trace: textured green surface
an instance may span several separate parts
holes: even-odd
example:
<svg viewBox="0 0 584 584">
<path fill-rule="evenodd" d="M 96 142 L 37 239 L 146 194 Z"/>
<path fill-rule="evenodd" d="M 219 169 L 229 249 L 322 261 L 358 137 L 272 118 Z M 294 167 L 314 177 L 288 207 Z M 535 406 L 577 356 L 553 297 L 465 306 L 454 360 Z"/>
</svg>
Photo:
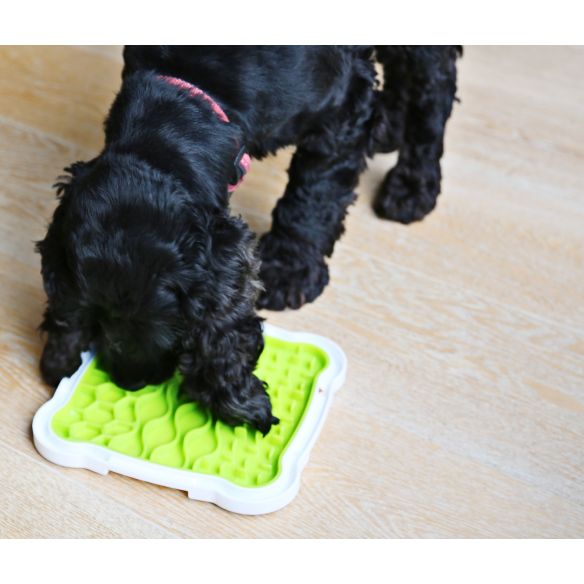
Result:
<svg viewBox="0 0 584 584">
<path fill-rule="evenodd" d="M 326 353 L 314 345 L 287 342 L 266 336 L 266 345 L 256 369 L 256 375 L 268 383 L 274 415 L 280 418 L 280 424 L 273 427 L 266 437 L 246 426 L 232 427 L 212 419 L 206 410 L 179 395 L 180 378 L 178 374 L 166 383 L 156 386 L 148 386 L 136 392 L 126 391 L 113 384 L 94 358 L 83 375 L 68 403 L 55 414 L 52 421 L 52 429 L 59 437 L 76 442 L 89 442 L 131 456 L 168 466 L 218 476 L 245 487 L 264 486 L 279 475 L 282 455 L 295 433 L 312 398 L 316 379 L 329 362 Z"/>
</svg>

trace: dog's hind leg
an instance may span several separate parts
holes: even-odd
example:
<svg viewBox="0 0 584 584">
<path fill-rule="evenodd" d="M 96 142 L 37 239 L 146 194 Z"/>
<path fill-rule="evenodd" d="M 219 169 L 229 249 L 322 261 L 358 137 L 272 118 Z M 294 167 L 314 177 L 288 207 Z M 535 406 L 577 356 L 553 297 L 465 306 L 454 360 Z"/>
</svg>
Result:
<svg viewBox="0 0 584 584">
<path fill-rule="evenodd" d="M 398 163 L 386 176 L 375 198 L 374 209 L 378 216 L 407 224 L 421 219 L 435 207 L 440 190 L 441 174 L 440 161 L 443 151 L 443 141 L 446 122 L 450 116 L 456 92 L 456 59 L 461 53 L 460 46 L 381 46 L 376 48 L 378 60 L 384 65 L 384 89 L 377 93 L 375 125 L 372 129 L 370 150 L 380 152 L 399 149 Z"/>
<path fill-rule="evenodd" d="M 299 144 L 289 169 L 289 181 L 284 195 L 278 202 L 273 212 L 272 230 L 260 239 L 261 267 L 260 276 L 265 289 L 258 300 L 258 307 L 275 310 L 295 309 L 318 298 L 330 279 L 325 258 L 332 255 L 335 243 L 344 231 L 343 223 L 348 207 L 355 199 L 354 190 L 365 164 L 368 137 L 367 124 L 371 117 L 373 102 L 373 65 L 370 70 L 365 69 L 365 74 L 356 76 L 344 107 L 320 123 L 318 128 Z"/>
</svg>

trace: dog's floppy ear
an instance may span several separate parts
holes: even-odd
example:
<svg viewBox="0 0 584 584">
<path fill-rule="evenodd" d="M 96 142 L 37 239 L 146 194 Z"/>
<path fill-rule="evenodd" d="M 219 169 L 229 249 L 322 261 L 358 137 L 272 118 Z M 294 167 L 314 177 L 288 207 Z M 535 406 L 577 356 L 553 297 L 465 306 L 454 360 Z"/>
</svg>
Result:
<svg viewBox="0 0 584 584">
<path fill-rule="evenodd" d="M 229 216 L 227 209 L 207 217 L 205 230 L 201 230 L 200 216 L 196 219 L 196 223 L 189 235 L 189 249 L 184 254 L 188 272 L 185 278 L 183 288 L 189 288 L 184 297 L 184 309 L 187 317 L 195 320 L 212 318 L 217 321 L 234 321 L 252 311 L 261 287 L 259 276 L 259 259 L 256 238 L 245 222 L 239 217 Z M 199 235 L 193 235 L 197 230 Z"/>
<path fill-rule="evenodd" d="M 61 229 L 63 213 L 62 203 L 60 203 L 55 212 L 50 226 L 44 239 L 36 243 L 35 249 L 41 256 L 41 271 L 43 279 L 43 285 L 49 301 L 50 302 L 54 301 L 62 290 L 67 269 L 65 248 L 61 239 Z"/>
<path fill-rule="evenodd" d="M 89 340 L 88 332 L 78 325 L 78 296 L 74 291 L 73 276 L 67 260 L 66 239 L 71 229 L 68 213 L 73 183 L 87 168 L 87 164 L 78 162 L 64 170 L 70 174 L 60 177 L 55 185 L 59 201 L 45 238 L 36 243 L 36 250 L 41 254 L 41 266 L 44 288 L 48 298 L 48 303 L 39 329 L 49 334 L 43 352 L 40 365 L 42 377 L 49 384 L 55 387 L 64 376 L 72 374 L 80 365 L 80 352 L 87 348 Z"/>
<path fill-rule="evenodd" d="M 44 287 L 50 305 L 59 304 L 70 285 L 71 276 L 67 263 L 67 254 L 63 237 L 68 228 L 66 218 L 73 182 L 86 173 L 92 162 L 88 163 L 79 161 L 64 169 L 67 174 L 60 176 L 54 185 L 59 201 L 54 213 L 46 235 L 43 240 L 36 242 L 35 249 L 41 256 L 41 269 Z"/>
<path fill-rule="evenodd" d="M 78 161 L 63 169 L 66 174 L 59 176 L 53 186 L 56 189 L 57 197 L 61 199 L 66 196 L 75 180 L 82 178 L 91 168 L 95 160 L 93 160 L 86 162 L 82 161 Z"/>
<path fill-rule="evenodd" d="M 209 241 L 198 249 L 205 252 L 199 260 L 202 269 L 197 276 L 207 279 L 203 286 L 195 287 L 185 302 L 187 318 L 179 364 L 183 379 L 182 389 L 188 397 L 211 409 L 214 415 L 231 424 L 247 422 L 265 434 L 279 421 L 272 416 L 270 403 L 265 384 L 253 374 L 264 343 L 260 318 L 255 311 L 255 303 L 260 289 L 259 268 L 255 237 L 241 218 L 230 216 L 226 210 L 213 217 L 208 234 Z"/>
</svg>

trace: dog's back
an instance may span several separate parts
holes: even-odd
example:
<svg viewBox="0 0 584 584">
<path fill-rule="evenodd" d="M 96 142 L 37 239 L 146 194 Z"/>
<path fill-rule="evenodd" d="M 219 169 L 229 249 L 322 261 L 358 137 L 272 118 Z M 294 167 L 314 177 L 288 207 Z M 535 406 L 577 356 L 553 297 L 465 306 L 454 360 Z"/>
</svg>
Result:
<svg viewBox="0 0 584 584">
<path fill-rule="evenodd" d="M 242 127 L 245 141 L 252 155 L 258 159 L 284 146 L 296 144 L 318 121 L 318 117 L 339 107 L 345 98 L 356 67 L 369 62 L 373 52 L 372 47 L 327 46 L 129 46 L 124 49 L 124 76 L 149 69 L 202 86 L 223 106 L 229 117 Z"/>
</svg>

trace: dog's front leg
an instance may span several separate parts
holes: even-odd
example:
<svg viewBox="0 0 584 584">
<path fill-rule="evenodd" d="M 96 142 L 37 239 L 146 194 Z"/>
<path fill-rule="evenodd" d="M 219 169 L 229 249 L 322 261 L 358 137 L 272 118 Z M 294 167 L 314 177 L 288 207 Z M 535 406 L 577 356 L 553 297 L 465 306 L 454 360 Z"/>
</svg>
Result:
<svg viewBox="0 0 584 584">
<path fill-rule="evenodd" d="M 327 120 L 298 146 L 289 170 L 289 181 L 284 195 L 278 202 L 273 212 L 272 230 L 260 239 L 261 268 L 259 274 L 265 288 L 258 301 L 258 307 L 274 310 L 295 309 L 318 298 L 329 281 L 329 273 L 325 258 L 332 255 L 335 243 L 344 231 L 343 223 L 348 207 L 355 199 L 354 190 L 365 164 L 367 141 L 366 125 L 372 110 L 372 92 L 368 83 L 355 83 L 360 90 L 349 96 L 346 106 L 332 118 Z"/>
<path fill-rule="evenodd" d="M 279 420 L 272 415 L 271 403 L 264 383 L 252 374 L 264 344 L 260 318 L 253 316 L 237 323 L 228 329 L 208 327 L 198 331 L 193 341 L 191 350 L 181 356 L 180 369 L 184 377 L 182 389 L 187 396 L 210 410 L 214 416 L 231 425 L 235 425 L 247 422 L 265 435 Z"/>
<path fill-rule="evenodd" d="M 260 275 L 264 288 L 258 302 L 259 307 L 273 310 L 296 309 L 306 303 L 314 301 L 322 292 L 329 281 L 329 273 L 325 258 L 332 255 L 335 243 L 344 231 L 343 223 L 348 207 L 355 199 L 354 191 L 362 166 L 363 152 L 347 152 L 339 157 L 317 152 L 307 147 L 299 147 L 293 159 L 289 173 L 290 180 L 284 196 L 280 200 L 273 212 L 272 230 L 260 238 L 260 252 L 262 261 Z"/>
</svg>

